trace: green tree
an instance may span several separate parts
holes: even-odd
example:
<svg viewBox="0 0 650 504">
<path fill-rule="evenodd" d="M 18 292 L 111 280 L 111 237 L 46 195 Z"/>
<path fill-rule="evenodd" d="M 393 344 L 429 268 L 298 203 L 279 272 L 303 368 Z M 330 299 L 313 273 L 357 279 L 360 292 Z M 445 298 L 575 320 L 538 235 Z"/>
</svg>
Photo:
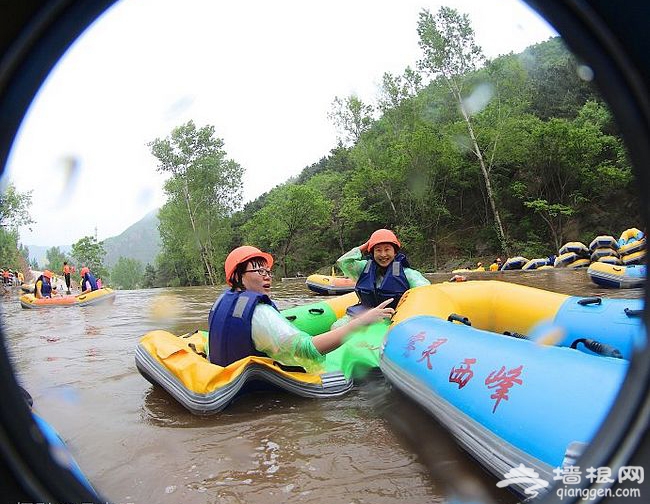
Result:
<svg viewBox="0 0 650 504">
<path fill-rule="evenodd" d="M 111 282 L 116 288 L 130 290 L 140 288 L 144 282 L 144 269 L 142 263 L 138 260 L 121 256 L 112 269 L 111 274 Z"/>
<path fill-rule="evenodd" d="M 108 271 L 103 263 L 106 253 L 102 242 L 98 242 L 94 236 L 85 236 L 72 245 L 71 251 L 71 255 L 77 264 L 78 270 L 85 265 L 91 270 L 96 277 L 103 277 L 106 281 L 108 277 Z"/>
<path fill-rule="evenodd" d="M 343 99 L 336 96 L 332 104 L 330 113 L 327 114 L 329 118 L 344 136 L 339 140 L 345 143 L 350 143 L 355 144 L 372 123 L 373 106 L 362 102 L 355 94 Z"/>
<path fill-rule="evenodd" d="M 601 204 L 611 197 L 612 203 L 625 198 L 624 194 L 631 194 L 632 173 L 619 140 L 600 131 L 607 121 L 607 113 L 594 107 L 592 103 L 587 103 L 583 112 L 573 120 L 558 118 L 537 122 L 530 132 L 530 146 L 526 161 L 526 170 L 521 169 L 512 185 L 512 192 L 523 201 L 525 207 L 532 210 L 543 219 L 549 232 L 550 241 L 557 251 L 566 239 L 564 230 L 568 220 L 580 217 L 583 222 L 587 222 L 590 214 L 594 213 L 594 202 Z"/>
<path fill-rule="evenodd" d="M 0 228 L 0 268 L 18 269 L 21 265 L 21 257 L 18 251 L 17 245 L 18 233 L 16 230 L 8 230 Z"/>
<path fill-rule="evenodd" d="M 25 193 L 21 193 L 16 190 L 14 185 L 11 182 L 0 195 L 0 267 L 5 268 L 16 269 L 20 268 L 23 263 L 21 253 L 18 249 L 18 243 L 19 237 L 18 228 L 21 226 L 28 226 L 34 222 L 31 217 L 28 210 L 31 203 L 31 191 Z"/>
<path fill-rule="evenodd" d="M 147 263 L 144 270 L 142 281 L 142 288 L 153 288 L 157 286 L 157 275 L 155 267 L 151 264 Z"/>
<path fill-rule="evenodd" d="M 239 164 L 226 158 L 223 140 L 214 137 L 214 126 L 207 126 L 197 129 L 193 121 L 189 122 L 174 129 L 167 139 L 156 139 L 148 144 L 152 153 L 158 160 L 158 171 L 170 175 L 164 186 L 168 199 L 163 210 L 159 215 L 163 254 L 172 258 L 181 243 L 185 253 L 170 262 L 175 266 L 170 271 L 179 269 L 179 261 L 197 262 L 202 265 L 204 278 L 213 286 L 221 276 L 221 266 L 230 238 L 227 220 L 241 203 L 243 170 Z"/>
<path fill-rule="evenodd" d="M 382 83 L 380 91 L 379 106 L 382 113 L 386 114 L 392 111 L 400 109 L 404 102 L 413 98 L 419 93 L 422 88 L 422 76 L 408 66 L 402 76 L 396 76 L 390 73 L 385 73 L 382 78 Z"/>
<path fill-rule="evenodd" d="M 542 120 L 553 118 L 573 119 L 578 109 L 587 101 L 599 99 L 598 94 L 594 85 L 581 77 L 579 71 L 580 64 L 572 53 L 568 51 L 561 37 L 554 37 L 548 41 L 528 47 L 518 58 L 528 70 L 529 74 L 527 85 L 529 89 L 531 98 L 531 107 L 529 112 Z"/>
<path fill-rule="evenodd" d="M 483 177 L 488 200 L 494 219 L 496 230 L 503 250 L 508 251 L 508 243 L 497 205 L 483 148 L 479 144 L 471 116 L 481 109 L 466 98 L 464 87 L 469 73 L 475 70 L 483 60 L 482 50 L 475 44 L 474 33 L 467 14 L 460 14 L 454 9 L 442 6 L 434 17 L 428 10 L 423 10 L 419 16 L 418 26 L 419 44 L 424 54 L 423 59 L 419 61 L 419 68 L 430 75 L 441 78 L 448 88 L 458 106 L 468 132 L 470 149 L 478 161 Z"/>
<path fill-rule="evenodd" d="M 0 197 L 0 226 L 5 229 L 17 229 L 22 226 L 28 226 L 34 222 L 30 215 L 28 210 L 31 204 L 32 190 L 22 194 L 16 190 L 14 185 L 10 183 Z"/>
<path fill-rule="evenodd" d="M 304 268 L 305 262 L 304 255 L 308 253 L 319 240 L 319 236 L 327 226 L 331 212 L 330 204 L 316 189 L 307 186 L 293 185 L 287 185 L 275 189 L 268 197 L 267 205 L 254 215 L 253 219 L 246 224 L 244 228 L 248 242 L 272 251 L 283 268 L 284 276 L 288 276 L 289 268 Z"/>
<path fill-rule="evenodd" d="M 63 266 L 63 262 L 68 260 L 65 254 L 57 247 L 52 247 L 46 251 L 47 268 L 54 272 L 56 274 L 62 274 Z"/>
<path fill-rule="evenodd" d="M 334 240 L 338 245 L 340 253 L 345 252 L 345 243 L 346 230 L 352 227 L 356 224 L 343 207 L 345 203 L 344 188 L 346 179 L 345 174 L 331 171 L 326 171 L 313 176 L 305 185 L 312 188 L 318 193 L 323 195 L 327 195 L 330 205 L 330 216 L 328 230 L 333 234 Z"/>
</svg>

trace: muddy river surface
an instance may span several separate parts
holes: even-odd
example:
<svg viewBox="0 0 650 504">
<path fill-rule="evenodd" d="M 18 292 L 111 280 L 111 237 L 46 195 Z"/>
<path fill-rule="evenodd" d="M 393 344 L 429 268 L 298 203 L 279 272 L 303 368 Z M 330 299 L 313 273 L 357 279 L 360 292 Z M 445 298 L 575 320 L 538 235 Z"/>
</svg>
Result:
<svg viewBox="0 0 650 504">
<path fill-rule="evenodd" d="M 406 398 L 391 390 L 380 376 L 359 384 L 345 397 L 327 400 L 309 400 L 282 393 L 249 395 L 239 399 L 222 412 L 205 418 L 190 414 L 163 391 L 154 387 L 137 372 L 133 354 L 141 336 L 152 329 L 164 329 L 177 334 L 207 327 L 207 313 L 222 288 L 192 287 L 118 292 L 114 305 L 33 310 L 21 309 L 17 292 L 2 297 L 2 320 L 7 344 L 19 380 L 34 398 L 35 409 L 59 431 L 91 482 L 103 496 L 115 503 L 173 503 L 196 504 L 241 502 L 252 503 L 288 502 L 321 503 L 416 503 L 472 501 L 511 504 L 521 500 L 505 489 L 496 488 L 496 480 L 458 448 L 441 427 Z M 591 283 L 585 271 L 554 270 L 535 272 L 475 273 L 472 278 L 510 281 L 573 295 L 602 295 L 606 297 L 643 297 L 642 289 L 605 290 Z M 318 300 L 304 285 L 304 279 L 274 281 L 273 296 L 281 309 Z M 433 283 L 449 280 L 450 274 L 426 275 Z"/>
</svg>

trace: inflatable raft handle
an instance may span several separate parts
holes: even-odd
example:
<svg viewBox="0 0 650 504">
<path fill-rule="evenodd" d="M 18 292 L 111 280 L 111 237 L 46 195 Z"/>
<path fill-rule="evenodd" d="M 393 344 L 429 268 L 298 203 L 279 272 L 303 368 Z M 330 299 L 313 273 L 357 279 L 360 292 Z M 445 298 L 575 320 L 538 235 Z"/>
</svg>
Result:
<svg viewBox="0 0 650 504">
<path fill-rule="evenodd" d="M 465 325 L 470 326 L 471 326 L 471 324 L 470 320 L 466 317 L 453 313 L 449 315 L 447 320 L 451 322 L 456 321 L 460 322 Z"/>
<path fill-rule="evenodd" d="M 600 355 L 607 356 L 605 357 L 623 358 L 621 352 L 616 348 L 610 345 L 602 343 L 592 339 L 585 338 L 581 338 L 576 340 L 571 344 L 571 348 L 576 349 L 579 343 L 583 343 L 585 347 L 594 352 Z"/>
<path fill-rule="evenodd" d="M 306 371 L 302 366 L 296 365 L 287 365 L 282 363 L 278 361 L 273 361 L 273 365 L 287 372 L 302 373 L 306 373 Z"/>
<path fill-rule="evenodd" d="M 629 317 L 639 317 L 643 314 L 643 310 L 634 310 L 629 308 L 625 308 L 624 311 L 625 314 Z"/>
<path fill-rule="evenodd" d="M 521 333 L 516 332 L 504 331 L 504 335 L 512 337 L 519 339 L 523 339 L 527 340 L 530 338 L 526 335 Z"/>
<path fill-rule="evenodd" d="M 583 306 L 591 304 L 595 304 L 599 305 L 602 303 L 602 299 L 600 297 L 594 296 L 596 297 L 589 297 L 581 299 L 577 301 L 578 304 Z"/>
<path fill-rule="evenodd" d="M 320 308 L 309 308 L 308 312 L 313 315 L 320 315 L 324 314 L 324 309 Z M 297 317 L 296 315 L 289 315 L 284 317 L 291 322 L 295 321 Z"/>
</svg>

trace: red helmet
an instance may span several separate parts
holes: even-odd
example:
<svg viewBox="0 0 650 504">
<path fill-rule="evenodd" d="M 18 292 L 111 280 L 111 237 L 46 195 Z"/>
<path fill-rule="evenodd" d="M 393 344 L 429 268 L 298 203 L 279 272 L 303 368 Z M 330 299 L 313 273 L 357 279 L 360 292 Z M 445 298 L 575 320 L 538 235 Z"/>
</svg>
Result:
<svg viewBox="0 0 650 504">
<path fill-rule="evenodd" d="M 389 243 L 394 245 L 398 248 L 400 248 L 401 244 L 395 234 L 391 230 L 385 229 L 379 229 L 373 232 L 368 241 L 368 251 L 372 251 L 373 247 L 381 243 Z"/>
<path fill-rule="evenodd" d="M 256 247 L 245 245 L 236 248 L 230 252 L 225 261 L 224 269 L 225 269 L 226 282 L 230 285 L 232 285 L 231 278 L 237 266 L 253 258 L 258 257 L 265 260 L 268 268 L 272 267 L 274 262 L 273 258 L 270 254 L 263 252 Z"/>
</svg>

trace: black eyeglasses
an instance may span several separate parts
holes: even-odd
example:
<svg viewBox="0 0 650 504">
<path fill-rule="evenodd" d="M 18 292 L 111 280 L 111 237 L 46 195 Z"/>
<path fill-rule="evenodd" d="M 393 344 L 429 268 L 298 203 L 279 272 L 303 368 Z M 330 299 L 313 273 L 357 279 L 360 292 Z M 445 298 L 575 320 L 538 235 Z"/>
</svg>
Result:
<svg viewBox="0 0 650 504">
<path fill-rule="evenodd" d="M 264 276 L 273 277 L 272 271 L 266 268 L 256 268 L 258 269 L 245 270 L 245 272 L 257 272 L 260 276 Z"/>
</svg>

